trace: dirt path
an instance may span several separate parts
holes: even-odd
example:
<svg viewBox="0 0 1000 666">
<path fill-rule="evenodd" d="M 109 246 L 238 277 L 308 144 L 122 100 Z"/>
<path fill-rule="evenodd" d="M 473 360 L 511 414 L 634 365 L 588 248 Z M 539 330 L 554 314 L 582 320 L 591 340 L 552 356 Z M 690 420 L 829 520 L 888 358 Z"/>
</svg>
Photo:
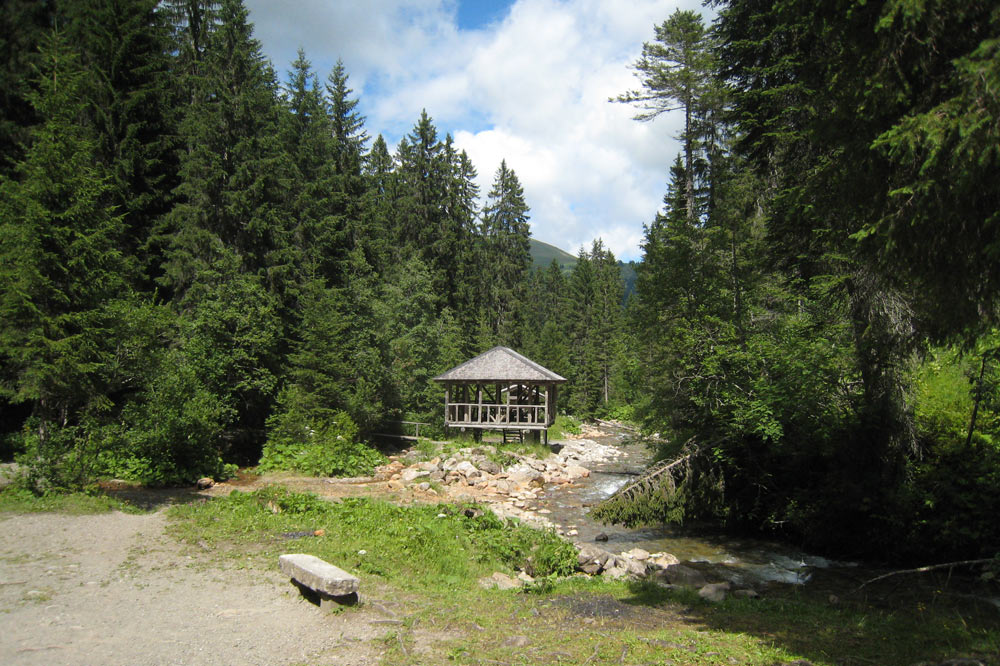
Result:
<svg viewBox="0 0 1000 666">
<path fill-rule="evenodd" d="M 210 563 L 206 555 L 190 554 L 164 532 L 166 516 L 161 512 L 139 515 L 119 513 L 87 516 L 48 514 L 0 515 L 0 664 L 30 665 L 290 664 L 294 663 L 360 665 L 378 662 L 378 641 L 369 640 L 386 634 L 385 618 L 393 613 L 375 599 L 345 613 L 329 614 L 304 600 L 278 571 L 242 570 Z"/>
</svg>

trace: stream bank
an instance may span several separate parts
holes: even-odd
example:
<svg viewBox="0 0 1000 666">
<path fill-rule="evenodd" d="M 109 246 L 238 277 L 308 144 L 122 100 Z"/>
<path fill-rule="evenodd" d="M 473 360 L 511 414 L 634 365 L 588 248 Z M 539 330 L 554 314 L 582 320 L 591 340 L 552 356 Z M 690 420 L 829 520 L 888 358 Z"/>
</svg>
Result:
<svg viewBox="0 0 1000 666">
<path fill-rule="evenodd" d="M 764 593 L 773 585 L 798 587 L 807 583 L 811 591 L 834 599 L 854 594 L 862 582 L 886 572 L 814 556 L 784 544 L 731 536 L 718 531 L 695 531 L 667 526 L 634 529 L 599 524 L 588 517 L 588 510 L 645 469 L 652 452 L 634 441 L 625 429 L 585 426 L 581 434 L 552 443 L 555 453 L 542 459 L 501 449 L 488 443 L 459 449 L 439 448 L 436 452 L 425 447 L 405 450 L 376 471 L 376 476 L 350 479 L 302 477 L 286 475 L 250 476 L 218 484 L 199 495 L 223 495 L 238 487 L 243 491 L 274 483 L 296 490 L 333 498 L 356 496 L 379 497 L 395 503 L 482 503 L 500 516 L 551 529 L 577 544 L 598 548 L 621 560 L 607 567 L 622 575 L 637 575 L 616 566 L 637 558 L 624 555 L 637 550 L 648 569 L 661 568 L 675 561 L 711 582 L 728 582 L 734 589 L 750 589 Z M 972 594 L 977 586 L 973 580 L 963 582 L 960 596 L 972 596 L 1000 608 L 1000 602 L 991 595 Z M 932 594 L 940 585 L 930 581 L 923 583 L 910 578 L 908 594 Z M 958 575 L 945 581 L 957 595 Z M 895 586 L 885 592 L 895 595 Z"/>
<path fill-rule="evenodd" d="M 626 429 L 605 423 L 599 427 L 585 425 L 581 433 L 553 443 L 554 454 L 545 459 L 499 450 L 488 443 L 424 460 L 413 450 L 391 458 L 389 463 L 377 470 L 375 480 L 389 491 L 428 501 L 478 502 L 486 505 L 498 515 L 554 530 L 581 548 L 581 569 L 590 573 L 608 572 L 611 577 L 643 575 L 682 565 L 683 579 L 727 583 L 736 588 L 761 589 L 772 583 L 802 584 L 810 580 L 817 570 L 846 566 L 778 544 L 732 537 L 720 534 L 695 535 L 669 527 L 633 529 L 599 524 L 588 516 L 589 509 L 641 473 L 651 460 L 651 451 L 633 440 Z M 504 457 L 507 464 L 498 464 L 497 457 Z"/>
</svg>

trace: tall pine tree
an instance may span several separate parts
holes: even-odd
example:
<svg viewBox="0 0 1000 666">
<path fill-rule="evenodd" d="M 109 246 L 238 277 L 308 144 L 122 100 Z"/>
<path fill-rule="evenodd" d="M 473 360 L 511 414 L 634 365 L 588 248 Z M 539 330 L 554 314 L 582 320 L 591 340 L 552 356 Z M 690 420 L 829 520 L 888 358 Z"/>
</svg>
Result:
<svg viewBox="0 0 1000 666">
<path fill-rule="evenodd" d="M 42 124 L 33 128 L 24 159 L 17 165 L 14 177 L 0 180 L 0 281 L 5 286 L 0 293 L 0 390 L 11 401 L 31 404 L 34 429 L 28 436 L 29 471 L 35 480 L 71 484 L 83 482 L 88 471 L 82 466 L 94 459 L 76 450 L 87 440 L 77 427 L 110 407 L 106 374 L 114 351 L 109 332 L 115 319 L 108 303 L 124 293 L 123 262 L 118 248 L 123 224 L 108 201 L 109 177 L 97 158 L 98 142 L 87 121 L 86 91 L 92 83 L 62 34 L 52 33 L 43 46 L 37 91 L 28 96 Z"/>
</svg>

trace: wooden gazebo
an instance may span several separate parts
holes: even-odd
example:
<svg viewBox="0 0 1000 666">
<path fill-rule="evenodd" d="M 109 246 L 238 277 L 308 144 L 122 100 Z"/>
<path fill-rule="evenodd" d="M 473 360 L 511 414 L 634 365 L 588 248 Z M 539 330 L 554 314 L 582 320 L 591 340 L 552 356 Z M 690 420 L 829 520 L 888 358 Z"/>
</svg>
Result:
<svg viewBox="0 0 1000 666">
<path fill-rule="evenodd" d="M 556 411 L 557 386 L 568 380 L 506 347 L 498 346 L 434 378 L 445 386 L 445 421 L 448 428 L 474 429 L 478 435 L 484 430 L 498 430 L 517 433 L 519 437 L 527 430 L 537 439 L 542 432 L 547 442 L 547 429 L 555 421 Z"/>
</svg>

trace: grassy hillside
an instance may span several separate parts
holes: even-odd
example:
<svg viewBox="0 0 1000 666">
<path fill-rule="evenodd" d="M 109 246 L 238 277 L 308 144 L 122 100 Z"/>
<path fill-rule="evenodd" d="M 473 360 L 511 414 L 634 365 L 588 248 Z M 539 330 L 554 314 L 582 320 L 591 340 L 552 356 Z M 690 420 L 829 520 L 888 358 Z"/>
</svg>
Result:
<svg viewBox="0 0 1000 666">
<path fill-rule="evenodd" d="M 531 257 L 535 268 L 547 268 L 551 263 L 554 258 L 562 270 L 568 272 L 574 267 L 577 261 L 577 257 L 567 252 L 552 245 L 531 238 L 529 240 Z"/>
<path fill-rule="evenodd" d="M 530 251 L 534 268 L 546 269 L 555 258 L 564 273 L 569 273 L 577 263 L 577 257 L 561 249 L 546 243 L 533 239 L 529 239 L 530 245 Z M 626 263 L 619 261 L 622 272 L 622 277 L 625 283 L 625 300 L 635 292 L 636 272 L 636 262 L 630 262 Z"/>
</svg>

